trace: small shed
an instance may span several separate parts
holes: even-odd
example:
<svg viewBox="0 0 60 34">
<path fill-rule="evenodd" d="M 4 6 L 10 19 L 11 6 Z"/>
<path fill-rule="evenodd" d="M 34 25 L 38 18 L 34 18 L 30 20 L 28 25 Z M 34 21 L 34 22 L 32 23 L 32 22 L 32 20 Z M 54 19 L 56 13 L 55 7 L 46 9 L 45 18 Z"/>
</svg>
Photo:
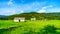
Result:
<svg viewBox="0 0 60 34">
<path fill-rule="evenodd" d="M 31 18 L 31 22 L 32 21 L 36 20 L 36 18 Z"/>
<path fill-rule="evenodd" d="M 23 17 L 15 17 L 14 20 L 14 22 L 25 22 L 25 18 Z"/>
</svg>

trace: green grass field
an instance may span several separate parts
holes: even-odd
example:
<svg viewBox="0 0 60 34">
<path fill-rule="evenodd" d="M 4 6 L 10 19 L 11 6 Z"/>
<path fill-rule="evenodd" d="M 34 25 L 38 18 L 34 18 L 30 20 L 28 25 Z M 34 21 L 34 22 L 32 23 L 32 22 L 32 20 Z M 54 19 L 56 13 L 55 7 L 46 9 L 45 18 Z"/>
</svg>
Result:
<svg viewBox="0 0 60 34">
<path fill-rule="evenodd" d="M 30 21 L 29 20 L 26 22 L 15 22 L 12 20 L 0 20 L 0 34 L 29 34 L 25 32 L 31 31 L 36 32 L 38 32 L 46 26 L 49 25 L 54 25 L 56 28 L 60 28 L 60 20 L 48 20 L 44 21 L 46 20 L 42 20 Z M 55 30 L 58 31 L 60 34 L 60 30 Z M 33 34 L 35 34 L 34 33 L 32 33 L 32 32 L 30 33 Z M 37 34 L 39 33 L 35 33 L 36 34 Z"/>
</svg>

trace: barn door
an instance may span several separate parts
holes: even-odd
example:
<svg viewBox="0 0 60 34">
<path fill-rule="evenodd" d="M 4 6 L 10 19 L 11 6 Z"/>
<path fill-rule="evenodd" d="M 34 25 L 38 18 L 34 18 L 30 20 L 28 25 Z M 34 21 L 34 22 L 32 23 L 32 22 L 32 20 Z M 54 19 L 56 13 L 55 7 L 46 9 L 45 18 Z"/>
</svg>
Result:
<svg viewBox="0 0 60 34">
<path fill-rule="evenodd" d="M 19 21 L 20 23 L 20 18 Z"/>
</svg>

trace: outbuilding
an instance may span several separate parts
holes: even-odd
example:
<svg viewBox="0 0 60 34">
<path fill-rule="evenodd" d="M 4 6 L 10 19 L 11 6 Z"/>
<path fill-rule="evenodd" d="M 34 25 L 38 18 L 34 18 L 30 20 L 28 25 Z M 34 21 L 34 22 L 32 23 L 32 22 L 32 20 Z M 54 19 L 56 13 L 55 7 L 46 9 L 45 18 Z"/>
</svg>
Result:
<svg viewBox="0 0 60 34">
<path fill-rule="evenodd" d="M 32 21 L 36 20 L 36 18 L 31 18 L 31 22 Z"/>
</svg>

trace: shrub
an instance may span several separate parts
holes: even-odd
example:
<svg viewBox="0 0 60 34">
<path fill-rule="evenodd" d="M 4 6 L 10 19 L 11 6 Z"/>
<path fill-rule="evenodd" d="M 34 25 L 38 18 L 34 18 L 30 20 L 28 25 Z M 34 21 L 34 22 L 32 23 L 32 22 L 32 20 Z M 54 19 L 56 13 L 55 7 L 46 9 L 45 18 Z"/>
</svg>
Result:
<svg viewBox="0 0 60 34">
<path fill-rule="evenodd" d="M 53 26 L 50 25 L 48 25 L 44 27 L 45 28 L 41 30 L 41 33 L 44 34 L 55 34 L 56 33 L 56 29 L 58 29 L 52 25 Z"/>
</svg>

